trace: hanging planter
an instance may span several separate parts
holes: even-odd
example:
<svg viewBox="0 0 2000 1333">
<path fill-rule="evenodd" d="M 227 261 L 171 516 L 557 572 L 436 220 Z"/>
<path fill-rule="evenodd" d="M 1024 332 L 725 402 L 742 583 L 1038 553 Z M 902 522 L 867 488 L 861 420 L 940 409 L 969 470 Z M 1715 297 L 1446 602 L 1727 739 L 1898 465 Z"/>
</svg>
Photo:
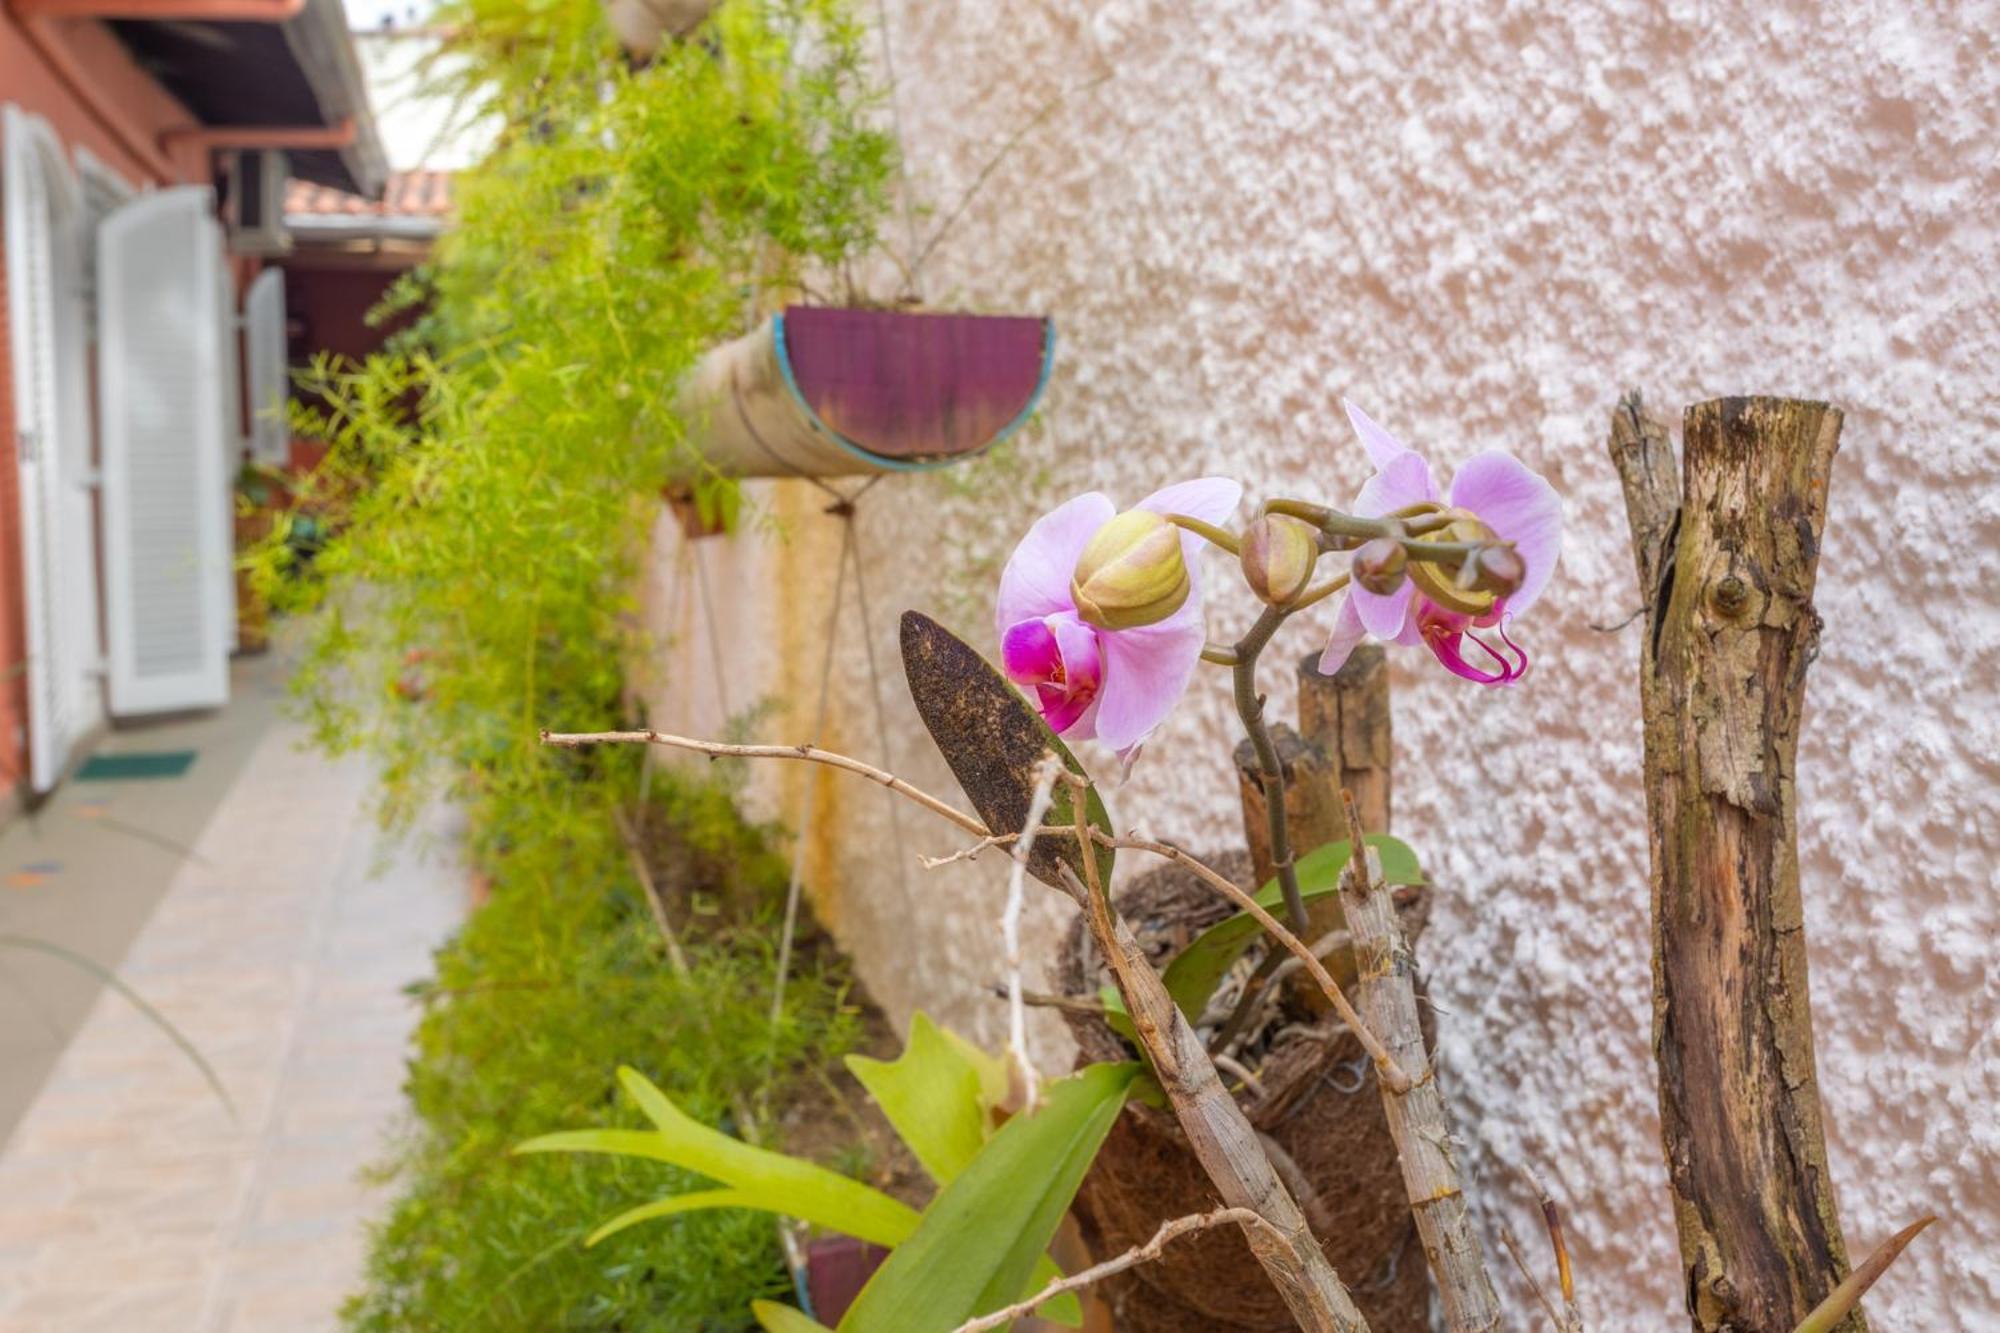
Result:
<svg viewBox="0 0 2000 1333">
<path fill-rule="evenodd" d="M 671 483 L 687 483 L 699 472 L 695 457 L 726 475 L 742 477 L 831 477 L 932 469 L 977 455 L 1010 435 L 1033 414 L 1047 381 L 1054 350 L 1054 323 L 1046 318 L 793 306 L 748 335 L 714 349 L 693 369 L 678 404 L 689 431 L 690 452 Z"/>
</svg>

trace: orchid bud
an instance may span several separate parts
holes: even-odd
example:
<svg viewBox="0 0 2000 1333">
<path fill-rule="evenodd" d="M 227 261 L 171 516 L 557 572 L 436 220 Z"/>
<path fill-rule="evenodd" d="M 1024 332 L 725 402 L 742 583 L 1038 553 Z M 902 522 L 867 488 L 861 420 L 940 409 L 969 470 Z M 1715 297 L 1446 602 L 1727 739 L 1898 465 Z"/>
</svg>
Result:
<svg viewBox="0 0 2000 1333">
<path fill-rule="evenodd" d="M 1393 538 L 1379 537 L 1367 541 L 1356 550 L 1352 563 L 1352 577 L 1355 585 L 1378 595 L 1389 595 L 1401 587 L 1406 576 L 1408 562 L 1404 547 Z"/>
<path fill-rule="evenodd" d="M 1483 549 L 1478 555 L 1476 565 L 1475 587 L 1499 597 L 1510 596 L 1519 589 L 1525 578 L 1526 570 L 1524 561 L 1512 547 L 1494 546 Z"/>
<path fill-rule="evenodd" d="M 1435 603 L 1452 611 L 1477 618 L 1490 612 L 1499 594 L 1480 580 L 1476 563 L 1471 583 L 1459 581 L 1465 561 L 1456 559 L 1444 564 L 1424 560 L 1411 561 L 1408 572 L 1419 590 Z M 1491 543 L 1497 540 L 1492 530 L 1479 520 L 1461 510 L 1454 510 L 1451 523 L 1429 535 L 1433 541 L 1458 543 Z M 1481 551 L 1475 560 L 1483 559 L 1487 552 Z"/>
<path fill-rule="evenodd" d="M 1268 605 L 1287 607 L 1303 594 L 1314 570 L 1319 553 L 1316 530 L 1303 522 L 1283 515 L 1264 515 L 1250 523 L 1240 541 L 1239 557 L 1244 577 L 1255 594 Z"/>
<path fill-rule="evenodd" d="M 1070 587 L 1080 619 L 1099 628 L 1113 630 L 1136 628 L 1166 620 L 1187 601 L 1191 587 L 1178 530 L 1162 515 L 1148 510 L 1130 510 L 1116 516 L 1097 531 L 1079 557 Z"/>
</svg>

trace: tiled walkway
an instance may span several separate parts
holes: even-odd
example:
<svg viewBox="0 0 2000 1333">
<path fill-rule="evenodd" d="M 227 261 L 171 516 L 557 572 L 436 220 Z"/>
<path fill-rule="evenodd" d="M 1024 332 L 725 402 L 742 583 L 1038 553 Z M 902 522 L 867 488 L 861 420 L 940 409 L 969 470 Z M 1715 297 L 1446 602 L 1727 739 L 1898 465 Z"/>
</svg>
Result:
<svg viewBox="0 0 2000 1333">
<path fill-rule="evenodd" d="M 212 1062 L 236 1108 L 233 1119 L 171 1041 L 116 994 L 102 993 L 0 1153 L 0 1329 L 6 1333 L 269 1332 L 327 1328 L 359 1270 L 367 1218 L 384 1202 L 356 1173 L 378 1157 L 400 1110 L 401 1063 L 416 1009 L 401 988 L 427 974 L 429 952 L 457 922 L 466 885 L 439 831 L 385 847 L 366 814 L 367 769 L 301 750 L 296 727 L 271 723 L 116 971 L 168 1016 Z"/>
</svg>

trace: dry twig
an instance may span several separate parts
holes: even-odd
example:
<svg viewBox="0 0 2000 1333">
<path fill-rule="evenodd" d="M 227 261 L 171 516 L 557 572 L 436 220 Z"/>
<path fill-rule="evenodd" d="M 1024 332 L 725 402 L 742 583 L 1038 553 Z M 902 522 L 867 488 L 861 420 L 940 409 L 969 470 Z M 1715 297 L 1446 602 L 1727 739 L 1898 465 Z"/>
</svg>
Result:
<svg viewBox="0 0 2000 1333">
<path fill-rule="evenodd" d="M 777 758 L 820 763 L 857 774 L 897 792 L 966 831 L 982 838 L 991 833 L 979 819 L 884 770 L 848 756 L 809 745 L 745 745 L 707 741 L 648 730 L 587 733 L 555 733 L 545 730 L 541 734 L 542 743 L 568 749 L 603 743 L 653 744 L 705 754 L 712 758 Z"/>
<path fill-rule="evenodd" d="M 1034 1297 L 960 1325 L 953 1333 L 980 1333 L 1003 1326 L 1015 1319 L 1030 1314 L 1034 1309 L 1055 1296 L 1078 1290 L 1118 1273 L 1161 1258 L 1166 1245 L 1179 1237 L 1220 1225 L 1233 1223 L 1246 1227 L 1270 1228 L 1270 1224 L 1250 1208 L 1222 1208 L 1209 1213 L 1186 1216 L 1163 1223 L 1150 1240 L 1111 1259 L 1069 1276 L 1053 1280 Z"/>
<path fill-rule="evenodd" d="M 1349 845 L 1356 849 L 1340 879 L 1340 895 L 1354 946 L 1358 999 L 1370 1022 L 1413 1079 L 1401 1090 L 1383 1082 L 1381 1090 L 1385 1116 L 1397 1148 L 1406 1191 L 1439 1291 L 1447 1329 L 1460 1333 L 1500 1328 L 1500 1311 L 1477 1233 L 1473 1228 L 1452 1143 L 1451 1123 L 1424 1042 L 1413 982 L 1414 964 L 1375 852 L 1364 844 L 1351 793 L 1342 793 Z"/>
</svg>

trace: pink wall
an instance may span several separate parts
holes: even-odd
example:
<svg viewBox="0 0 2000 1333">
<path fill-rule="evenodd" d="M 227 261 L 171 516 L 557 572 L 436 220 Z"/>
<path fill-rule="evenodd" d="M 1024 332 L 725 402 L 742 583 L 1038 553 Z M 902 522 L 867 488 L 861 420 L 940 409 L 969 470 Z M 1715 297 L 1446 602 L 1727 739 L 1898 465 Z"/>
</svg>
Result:
<svg viewBox="0 0 2000 1333">
<path fill-rule="evenodd" d="M 107 28 L 93 21 L 21 23 L 0 4 L 0 102 L 10 102 L 47 121 L 68 152 L 85 149 L 136 187 L 202 181 L 208 176 L 202 149 L 191 146 L 172 156 L 156 147 L 161 131 L 193 122 L 191 114 L 141 71 Z M 25 782 L 27 765 L 25 741 L 26 709 L 24 599 L 18 535 L 20 526 L 9 333 L 4 315 L 0 315 L 0 683 L 0 791 L 11 791 Z M 0 253 L 0 313 L 6 309 L 6 263 Z"/>
</svg>

